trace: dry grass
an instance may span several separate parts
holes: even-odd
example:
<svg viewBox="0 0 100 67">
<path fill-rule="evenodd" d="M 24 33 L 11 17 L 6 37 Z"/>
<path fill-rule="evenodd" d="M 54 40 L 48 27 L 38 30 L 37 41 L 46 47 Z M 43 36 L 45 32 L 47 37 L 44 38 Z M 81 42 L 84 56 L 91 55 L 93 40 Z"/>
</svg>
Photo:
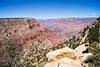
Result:
<svg viewBox="0 0 100 67">
<path fill-rule="evenodd" d="M 75 53 L 71 52 L 65 52 L 61 53 L 62 54 L 55 56 L 57 57 L 53 57 L 56 58 L 58 60 L 63 58 L 67 58 L 76 59 L 76 57 Z"/>
</svg>

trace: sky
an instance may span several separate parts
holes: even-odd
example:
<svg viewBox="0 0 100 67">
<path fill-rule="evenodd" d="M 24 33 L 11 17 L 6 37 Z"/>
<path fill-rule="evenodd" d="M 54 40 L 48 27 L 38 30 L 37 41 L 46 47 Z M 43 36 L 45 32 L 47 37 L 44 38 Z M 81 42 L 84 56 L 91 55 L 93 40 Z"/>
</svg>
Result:
<svg viewBox="0 0 100 67">
<path fill-rule="evenodd" d="M 81 16 L 81 18 L 86 17 L 96 17 L 100 16 L 100 0 L 0 0 L 0 18 L 20 18 L 27 17 L 39 19 L 44 19 L 59 18 L 65 18 L 76 17 L 80 18 Z"/>
</svg>

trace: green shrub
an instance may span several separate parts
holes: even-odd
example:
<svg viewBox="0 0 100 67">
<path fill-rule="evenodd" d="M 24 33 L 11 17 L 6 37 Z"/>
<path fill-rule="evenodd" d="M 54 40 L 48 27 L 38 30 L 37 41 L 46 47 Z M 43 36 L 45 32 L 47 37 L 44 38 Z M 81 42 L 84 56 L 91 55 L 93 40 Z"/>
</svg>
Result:
<svg viewBox="0 0 100 67">
<path fill-rule="evenodd" d="M 95 43 L 93 42 L 98 42 L 99 44 L 100 34 L 99 30 L 100 28 L 100 21 L 95 22 L 95 26 L 94 24 L 90 29 L 89 27 L 89 32 L 88 39 L 90 44 Z"/>
<path fill-rule="evenodd" d="M 100 44 L 99 46 L 100 42 L 99 43 L 100 33 L 99 31 L 100 27 L 100 16 L 95 23 L 94 23 L 92 27 L 89 28 L 89 32 L 88 39 L 89 43 L 90 43 L 88 47 L 90 53 L 93 53 L 93 55 L 88 57 L 85 61 L 85 63 L 88 63 L 89 67 L 100 67 Z"/>
<path fill-rule="evenodd" d="M 97 44 L 99 43 L 92 43 L 94 44 L 90 44 L 88 48 L 89 50 L 89 52 L 93 53 L 93 55 L 88 57 L 85 61 L 85 63 L 88 63 L 89 65 L 89 67 L 99 67 L 100 65 L 100 45 Z"/>
</svg>

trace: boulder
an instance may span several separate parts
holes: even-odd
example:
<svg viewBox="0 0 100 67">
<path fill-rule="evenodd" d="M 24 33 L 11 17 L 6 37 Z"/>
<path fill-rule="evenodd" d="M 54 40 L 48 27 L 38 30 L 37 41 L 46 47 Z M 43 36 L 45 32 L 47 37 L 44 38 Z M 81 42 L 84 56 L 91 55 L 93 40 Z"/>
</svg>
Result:
<svg viewBox="0 0 100 67">
<path fill-rule="evenodd" d="M 83 45 L 78 46 L 75 50 L 71 49 L 68 47 L 67 47 L 60 49 L 47 53 L 46 57 L 48 58 L 48 62 L 45 66 L 44 64 L 44 67 L 88 67 L 87 64 L 83 63 L 83 61 L 89 56 L 93 54 L 91 53 L 83 53 L 83 51 L 84 51 L 88 48 L 84 45 L 86 44 L 81 44 Z"/>
</svg>

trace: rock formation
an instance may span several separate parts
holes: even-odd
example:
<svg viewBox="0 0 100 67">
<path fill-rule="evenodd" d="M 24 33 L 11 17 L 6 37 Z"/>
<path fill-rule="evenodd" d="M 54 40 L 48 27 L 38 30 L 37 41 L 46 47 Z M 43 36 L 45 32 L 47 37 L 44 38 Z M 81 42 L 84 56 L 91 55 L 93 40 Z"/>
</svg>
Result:
<svg viewBox="0 0 100 67">
<path fill-rule="evenodd" d="M 17 40 L 17 41 L 27 45 L 28 44 L 32 44 L 30 43 L 34 40 L 43 40 L 47 39 L 47 40 L 51 41 L 52 45 L 55 45 L 53 46 L 63 43 L 65 39 L 65 35 L 62 33 L 53 31 L 48 29 L 41 26 L 40 27 L 40 23 L 38 23 L 38 21 L 32 18 L 33 19 L 29 18 L 1 18 L 0 21 L 0 39 L 3 40 L 8 37 L 12 37 L 12 38 Z"/>
<path fill-rule="evenodd" d="M 83 63 L 83 61 L 89 56 L 93 54 L 91 53 L 81 53 L 86 50 L 87 46 L 86 48 L 85 44 L 81 44 L 83 45 L 78 46 L 75 50 L 71 49 L 68 47 L 67 47 L 60 49 L 47 53 L 47 55 L 46 55 L 48 59 L 48 63 L 43 67 L 85 67 L 83 66 L 88 67 L 87 64 Z"/>
</svg>

